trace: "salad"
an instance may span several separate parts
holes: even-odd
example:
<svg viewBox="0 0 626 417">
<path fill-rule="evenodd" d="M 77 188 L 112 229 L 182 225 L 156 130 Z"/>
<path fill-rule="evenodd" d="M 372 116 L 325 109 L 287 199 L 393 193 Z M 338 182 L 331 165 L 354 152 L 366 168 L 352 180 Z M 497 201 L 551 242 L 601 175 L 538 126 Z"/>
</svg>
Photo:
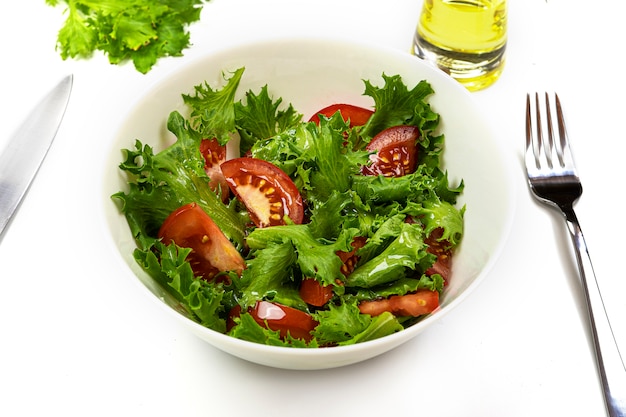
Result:
<svg viewBox="0 0 626 417">
<path fill-rule="evenodd" d="M 246 92 L 241 100 L 236 99 L 244 67 L 224 77 L 224 85 L 217 89 L 204 82 L 182 98 L 189 109 L 188 117 L 175 110 L 168 116 L 167 129 L 177 137 L 174 144 L 159 152 L 136 138 L 134 149 L 125 149 L 120 168 L 128 175 L 129 189 L 112 195 L 124 214 L 137 245 L 133 256 L 142 268 L 177 300 L 190 317 L 206 327 L 247 341 L 278 346 L 315 348 L 347 345 L 373 340 L 405 329 L 439 308 L 439 297 L 450 278 L 451 258 L 462 237 L 464 208 L 454 207 L 465 184 L 451 184 L 441 162 L 445 136 L 435 133 L 440 119 L 426 100 L 434 92 L 426 80 L 409 89 L 399 75 L 382 75 L 382 87 L 364 79 L 364 94 L 373 98 L 373 109 L 335 102 L 306 118 L 291 105 L 273 97 L 268 86 Z"/>
</svg>

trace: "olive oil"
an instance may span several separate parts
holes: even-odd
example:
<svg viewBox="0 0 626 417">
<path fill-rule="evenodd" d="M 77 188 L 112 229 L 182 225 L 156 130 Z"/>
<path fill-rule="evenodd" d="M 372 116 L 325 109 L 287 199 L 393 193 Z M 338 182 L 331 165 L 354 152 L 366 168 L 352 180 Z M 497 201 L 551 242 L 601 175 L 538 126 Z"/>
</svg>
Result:
<svg viewBox="0 0 626 417">
<path fill-rule="evenodd" d="M 507 35 L 506 0 L 425 0 L 415 36 L 413 51 L 417 56 L 432 62 L 473 91 L 489 86 L 500 76 L 503 66 Z"/>
</svg>

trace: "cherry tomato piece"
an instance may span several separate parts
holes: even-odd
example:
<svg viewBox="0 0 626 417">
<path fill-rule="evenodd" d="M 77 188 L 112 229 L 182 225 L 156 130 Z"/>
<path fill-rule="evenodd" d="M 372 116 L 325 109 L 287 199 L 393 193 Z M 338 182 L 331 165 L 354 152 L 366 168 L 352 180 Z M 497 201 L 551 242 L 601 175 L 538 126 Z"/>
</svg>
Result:
<svg viewBox="0 0 626 417">
<path fill-rule="evenodd" d="M 160 228 L 158 235 L 166 245 L 174 241 L 178 246 L 192 249 L 187 258 L 195 274 L 206 280 L 212 280 L 219 272 L 234 271 L 240 276 L 245 266 L 244 259 L 207 213 L 195 203 L 191 203 L 177 209 L 168 216 Z"/>
<path fill-rule="evenodd" d="M 304 213 L 302 198 L 297 188 L 289 176 L 276 166 L 264 160 L 253 158 L 242 157 L 226 161 L 221 164 L 221 169 L 231 190 L 245 205 L 253 222 L 259 227 L 264 227 L 285 224 L 284 215 L 288 216 L 295 224 L 302 224 Z"/>
<path fill-rule="evenodd" d="M 359 259 L 356 255 L 356 251 L 361 248 L 365 245 L 367 238 L 360 236 L 356 236 L 351 244 L 353 249 L 349 252 L 341 251 L 337 251 L 336 255 L 337 254 L 343 263 L 341 268 L 341 272 L 346 276 L 353 272 Z"/>
<path fill-rule="evenodd" d="M 281 338 L 285 338 L 288 334 L 297 339 L 303 339 L 309 342 L 312 338 L 311 332 L 317 326 L 318 322 L 314 320 L 310 314 L 297 309 L 276 303 L 265 301 L 258 301 L 253 308 L 248 309 L 248 311 L 257 323 L 261 326 L 275 331 L 279 331 Z M 229 331 L 234 325 L 233 317 L 239 317 L 241 310 L 241 306 L 236 306 L 229 312 L 228 326 Z"/>
<path fill-rule="evenodd" d="M 439 305 L 439 295 L 438 291 L 420 290 L 416 292 L 404 295 L 396 295 L 385 299 L 369 301 L 364 301 L 359 304 L 360 313 L 376 316 L 381 314 L 387 310 L 396 316 L 411 316 L 415 317 L 430 313 L 436 309 Z"/>
<path fill-rule="evenodd" d="M 325 305 L 333 296 L 333 290 L 332 285 L 324 285 L 315 279 L 313 278 L 307 278 L 302 280 L 299 291 L 299 295 L 307 304 L 318 307 Z"/>
<path fill-rule="evenodd" d="M 221 193 L 221 197 L 222 201 L 227 201 L 229 194 L 229 189 L 224 176 L 219 166 L 226 160 L 226 148 L 224 145 L 220 145 L 216 139 L 202 139 L 200 146 L 200 151 L 204 158 L 205 162 L 205 171 L 210 180 L 209 185 L 212 190 L 217 193 Z"/>
<path fill-rule="evenodd" d="M 374 112 L 368 109 L 348 104 L 333 104 L 322 109 L 316 112 L 309 120 L 319 125 L 319 115 L 321 114 L 327 117 L 330 117 L 339 111 L 345 121 L 350 121 L 350 127 L 365 125 Z"/>
<path fill-rule="evenodd" d="M 397 177 L 411 173 L 415 171 L 417 164 L 417 148 L 416 141 L 419 136 L 419 129 L 414 126 L 401 125 L 392 127 L 384 130 L 377 134 L 367 146 L 365 150 L 377 152 L 370 156 L 371 164 L 363 167 L 362 173 L 366 175 L 379 175 Z"/>
</svg>

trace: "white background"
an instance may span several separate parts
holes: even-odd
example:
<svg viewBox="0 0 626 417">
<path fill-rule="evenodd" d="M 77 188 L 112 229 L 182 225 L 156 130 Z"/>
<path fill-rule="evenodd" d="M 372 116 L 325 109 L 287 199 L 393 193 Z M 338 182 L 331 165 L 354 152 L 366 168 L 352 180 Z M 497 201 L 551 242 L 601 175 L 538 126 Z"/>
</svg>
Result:
<svg viewBox="0 0 626 417">
<path fill-rule="evenodd" d="M 137 416 L 275 415 L 284 416 L 412 415 L 482 417 L 603 416 L 604 410 L 575 263 L 561 217 L 534 202 L 527 191 L 521 160 L 524 138 L 525 93 L 555 89 L 561 96 L 585 193 L 577 209 L 621 350 L 626 352 L 626 313 L 623 238 L 625 233 L 623 185 L 624 145 L 623 21 L 614 1 L 604 0 L 509 0 L 508 61 L 501 79 L 489 89 L 474 94 L 478 104 L 491 118 L 503 144 L 518 155 L 516 216 L 510 239 L 492 273 L 465 303 L 412 341 L 391 352 L 360 364 L 327 371 L 286 371 L 254 365 L 221 352 L 192 335 L 132 281 L 103 239 L 106 229 L 100 214 L 102 165 L 113 134 L 136 99 L 156 81 L 184 62 L 222 45 L 266 37 L 322 33 L 384 45 L 409 52 L 422 1 L 418 0 L 215 0 L 205 5 L 201 21 L 191 27 L 193 45 L 182 58 L 163 59 L 147 76 L 137 73 L 131 65 L 111 66 L 100 54 L 87 61 L 62 61 L 55 50 L 56 33 L 63 23 L 62 7 L 51 8 L 42 0 L 19 0 L 0 5 L 0 149 L 38 99 L 66 73 L 75 73 L 74 88 L 66 116 L 51 150 L 19 212 L 0 245 L 0 415 Z"/>
</svg>

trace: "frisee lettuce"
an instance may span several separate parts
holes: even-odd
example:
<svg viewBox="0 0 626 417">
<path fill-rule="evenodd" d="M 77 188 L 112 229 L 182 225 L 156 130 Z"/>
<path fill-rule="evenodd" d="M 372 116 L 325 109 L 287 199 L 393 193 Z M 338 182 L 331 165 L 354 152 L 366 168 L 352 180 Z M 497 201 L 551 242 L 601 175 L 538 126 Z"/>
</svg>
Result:
<svg viewBox="0 0 626 417">
<path fill-rule="evenodd" d="M 183 50 L 190 46 L 190 35 L 187 28 L 192 22 L 199 21 L 203 3 L 207 0 L 46 0 L 47 4 L 54 7 L 65 4 L 67 18 L 57 35 L 57 49 L 64 60 L 68 58 L 89 58 L 96 50 L 106 54 L 111 65 L 131 60 L 138 71 L 146 74 L 160 58 L 170 56 L 181 56 Z"/>
<path fill-rule="evenodd" d="M 373 98 L 376 111 L 366 125 L 352 128 L 337 114 L 331 117 L 321 117 L 319 125 L 302 122 L 302 116 L 292 106 L 272 97 L 267 85 L 257 92 L 247 91 L 241 101 L 234 100 L 245 69 L 241 68 L 230 74 L 221 88 L 214 88 L 205 83 L 195 87 L 193 95 L 182 95 L 191 112 L 187 118 L 175 111 L 170 114 L 167 127 L 178 139 L 170 147 L 156 154 L 151 147 L 137 140 L 133 150 L 125 150 L 126 156 L 119 167 L 129 175 L 129 191 L 114 194 L 137 242 L 134 258 L 154 279 L 174 297 L 194 320 L 216 331 L 226 332 L 228 315 L 232 308 L 238 306 L 244 311 L 228 334 L 245 340 L 278 346 L 305 347 L 331 346 L 359 343 L 399 331 L 416 321 L 387 313 L 374 317 L 359 313 L 359 301 L 406 294 L 420 289 L 443 292 L 444 282 L 441 276 L 423 274 L 437 258 L 426 250 L 425 238 L 438 227 L 443 230 L 443 237 L 454 248 L 462 239 L 464 208 L 455 208 L 456 198 L 464 189 L 463 183 L 451 185 L 440 163 L 445 136 L 436 134 L 440 116 L 430 108 L 426 98 L 434 92 L 425 80 L 409 90 L 399 76 L 382 75 L 385 84 L 380 88 L 365 80 L 365 94 Z M 204 137 L 215 137 L 225 144 L 235 133 L 240 137 L 240 152 L 274 163 L 292 178 L 306 201 L 308 223 L 261 228 L 250 227 L 245 209 L 235 201 L 226 204 L 209 188 L 199 144 Z M 165 245 L 156 238 L 158 228 L 170 212 L 189 202 L 195 202 L 204 209 L 245 257 L 246 267 L 240 277 L 230 272 L 230 279 L 209 282 L 195 277 L 185 258 L 189 251 L 174 244 Z M 420 129 L 418 167 L 414 173 L 398 178 L 360 175 L 360 167 L 368 162 L 369 154 L 363 149 L 379 131 L 398 124 L 416 125 Z M 310 343 L 287 337 L 261 326 L 245 311 L 259 300 L 271 301 L 311 313 L 318 323 Z M 334 297 L 324 308 L 313 309 L 300 298 L 297 288 L 304 277 L 313 278 L 325 285 L 333 285 Z M 336 251 L 350 252 L 353 239 L 358 236 L 367 237 L 366 244 L 357 251 L 359 261 L 355 270 L 346 277 L 341 271 L 342 262 Z"/>
</svg>

